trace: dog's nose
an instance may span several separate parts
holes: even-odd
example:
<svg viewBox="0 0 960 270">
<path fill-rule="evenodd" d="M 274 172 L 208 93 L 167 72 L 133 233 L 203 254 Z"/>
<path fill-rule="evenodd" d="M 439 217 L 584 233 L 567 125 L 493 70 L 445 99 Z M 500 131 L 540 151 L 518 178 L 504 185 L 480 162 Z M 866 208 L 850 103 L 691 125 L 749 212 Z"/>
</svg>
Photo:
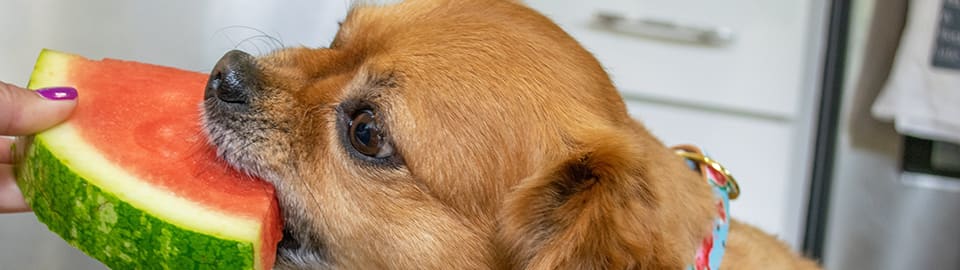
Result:
<svg viewBox="0 0 960 270">
<path fill-rule="evenodd" d="M 233 50 L 226 53 L 217 63 L 213 69 L 208 80 L 205 91 L 205 98 L 207 99 L 215 97 L 224 102 L 242 104 L 246 104 L 249 100 L 250 96 L 258 81 L 259 71 L 255 65 L 253 56 L 241 51 Z"/>
</svg>

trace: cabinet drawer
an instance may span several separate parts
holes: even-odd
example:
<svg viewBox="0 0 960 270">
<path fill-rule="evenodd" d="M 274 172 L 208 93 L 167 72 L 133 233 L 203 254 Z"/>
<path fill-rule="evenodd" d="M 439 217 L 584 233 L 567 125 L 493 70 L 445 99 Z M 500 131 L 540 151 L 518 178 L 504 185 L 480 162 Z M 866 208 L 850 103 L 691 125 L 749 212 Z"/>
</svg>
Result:
<svg viewBox="0 0 960 270">
<path fill-rule="evenodd" d="M 803 83 L 817 62 L 810 59 L 812 42 L 815 1 L 769 0 L 742 0 L 720 1 L 698 0 L 611 0 L 589 1 L 559 0 L 530 0 L 528 4 L 554 20 L 579 41 L 599 59 L 624 94 L 657 99 L 668 99 L 743 110 L 771 115 L 780 118 L 792 118 L 798 110 L 798 102 L 804 89 L 811 86 Z M 597 11 L 610 11 L 639 18 L 654 19 L 685 25 L 712 27 L 727 27 L 733 31 L 734 37 L 730 43 L 720 46 L 712 46 L 673 42 L 614 32 L 592 25 Z"/>
</svg>

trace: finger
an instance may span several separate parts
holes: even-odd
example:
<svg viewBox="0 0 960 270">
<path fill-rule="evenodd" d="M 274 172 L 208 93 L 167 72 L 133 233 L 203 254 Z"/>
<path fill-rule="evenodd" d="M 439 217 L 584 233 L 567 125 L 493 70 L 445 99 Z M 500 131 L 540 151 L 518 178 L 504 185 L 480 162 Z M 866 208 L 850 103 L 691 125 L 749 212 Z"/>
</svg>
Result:
<svg viewBox="0 0 960 270">
<path fill-rule="evenodd" d="M 23 212 L 30 211 L 30 209 L 27 205 L 18 187 L 15 182 L 13 174 L 12 166 L 7 164 L 0 164 L 0 213 Z"/>
<path fill-rule="evenodd" d="M 0 164 L 12 164 L 12 155 L 11 146 L 15 140 L 7 138 L 0 137 Z"/>
<path fill-rule="evenodd" d="M 47 129 L 66 119 L 70 114 L 76 105 L 77 94 L 75 89 L 68 87 L 45 88 L 32 91 L 5 83 L 0 82 L 0 135 L 27 135 Z"/>
</svg>

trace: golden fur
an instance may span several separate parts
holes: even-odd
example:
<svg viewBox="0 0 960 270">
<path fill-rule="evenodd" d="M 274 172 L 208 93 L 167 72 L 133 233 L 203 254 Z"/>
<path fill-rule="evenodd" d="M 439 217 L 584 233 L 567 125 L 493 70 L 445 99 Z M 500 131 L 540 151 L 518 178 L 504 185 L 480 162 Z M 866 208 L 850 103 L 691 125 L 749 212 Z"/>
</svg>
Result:
<svg viewBox="0 0 960 270">
<path fill-rule="evenodd" d="M 278 268 L 395 269 L 680 269 L 692 263 L 698 243 L 710 232 L 714 211 L 711 190 L 701 177 L 627 114 L 624 102 L 597 60 L 550 20 L 517 2 L 492 0 L 415 0 L 387 6 L 355 6 L 329 48 L 288 48 L 256 59 L 257 81 L 247 111 L 230 113 L 214 104 L 206 104 L 206 129 L 224 159 L 277 185 L 288 233 L 279 251 Z M 817 269 L 814 263 L 795 254 L 776 239 L 749 226 L 733 222 L 724 263 L 724 269 Z M 351 155 L 340 118 L 354 105 L 376 110 L 377 120 L 396 152 L 393 162 L 371 161 Z"/>
</svg>

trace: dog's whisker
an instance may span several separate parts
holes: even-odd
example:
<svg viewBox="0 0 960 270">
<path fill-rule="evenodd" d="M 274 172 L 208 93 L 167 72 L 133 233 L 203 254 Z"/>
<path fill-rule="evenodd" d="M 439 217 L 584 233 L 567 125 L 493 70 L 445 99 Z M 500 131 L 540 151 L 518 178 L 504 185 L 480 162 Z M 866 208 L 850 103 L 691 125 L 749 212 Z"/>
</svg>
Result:
<svg viewBox="0 0 960 270">
<path fill-rule="evenodd" d="M 266 50 L 268 53 L 276 50 L 280 48 L 274 48 L 275 43 L 271 42 L 272 39 L 270 39 L 267 37 L 263 37 L 255 40 L 253 41 L 259 41 L 259 43 L 262 43 L 266 48 Z"/>
<path fill-rule="evenodd" d="M 235 29 L 247 30 L 255 32 L 258 35 L 266 37 L 278 45 L 282 47 L 284 44 L 281 39 L 273 36 L 257 28 L 252 27 L 248 26 L 238 25 L 234 25 L 230 26 L 224 27 L 214 32 L 214 34 L 224 33 L 226 30 Z"/>
<path fill-rule="evenodd" d="M 259 29 L 251 27 L 243 26 L 237 26 L 237 28 L 241 28 L 251 30 L 257 32 L 261 36 L 266 38 L 272 42 L 277 46 L 280 48 L 284 47 L 284 42 L 283 44 L 282 39 L 278 38 L 280 34 L 277 34 L 278 37 L 275 37 Z"/>
<path fill-rule="evenodd" d="M 257 49 L 259 55 L 263 55 L 263 51 L 257 42 L 258 41 L 265 45 L 272 51 L 273 49 L 269 48 L 271 44 L 269 40 L 275 40 L 268 36 L 264 35 L 256 35 L 244 39 L 239 41 L 235 48 L 243 45 L 244 44 L 250 44 Z"/>
<path fill-rule="evenodd" d="M 266 46 L 265 49 L 256 44 L 250 45 L 256 49 L 259 55 L 285 47 L 284 43 L 282 39 L 266 33 L 262 30 L 253 27 L 240 25 L 234 25 L 221 28 L 214 32 L 214 35 L 223 35 L 229 43 L 233 44 L 233 49 L 242 49 L 245 43 L 260 39 L 258 40 Z M 241 30 L 240 34 L 245 35 L 252 33 L 249 37 L 244 38 L 238 41 L 229 33 L 232 32 L 236 33 L 236 31 L 227 31 L 230 30 Z M 245 34 L 241 33 L 244 31 L 249 32 Z"/>
</svg>

